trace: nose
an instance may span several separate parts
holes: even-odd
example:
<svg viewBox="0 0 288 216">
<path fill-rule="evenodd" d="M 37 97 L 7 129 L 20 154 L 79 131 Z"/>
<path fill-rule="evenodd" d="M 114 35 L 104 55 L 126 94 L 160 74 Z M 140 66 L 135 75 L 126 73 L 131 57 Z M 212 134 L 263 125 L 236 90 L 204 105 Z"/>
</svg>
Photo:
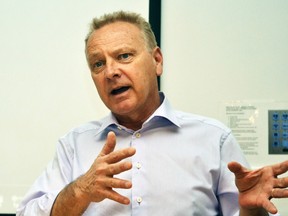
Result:
<svg viewBox="0 0 288 216">
<path fill-rule="evenodd" d="M 115 61 L 111 60 L 106 62 L 105 75 L 107 79 L 111 79 L 119 77 L 121 77 L 121 71 L 118 64 Z"/>
</svg>

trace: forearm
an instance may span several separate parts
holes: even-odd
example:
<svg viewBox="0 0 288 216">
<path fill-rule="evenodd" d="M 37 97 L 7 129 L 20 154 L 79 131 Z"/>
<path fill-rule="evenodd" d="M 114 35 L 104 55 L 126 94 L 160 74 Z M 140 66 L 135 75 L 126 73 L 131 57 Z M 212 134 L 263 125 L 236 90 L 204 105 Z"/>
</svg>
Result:
<svg viewBox="0 0 288 216">
<path fill-rule="evenodd" d="M 55 200 L 54 204 L 53 204 L 50 216 L 60 216 L 65 215 L 74 216 L 78 216 L 82 215 L 89 205 L 90 201 L 89 197 L 80 190 L 77 185 L 77 182 L 72 182 L 63 189 L 59 194 Z"/>
<path fill-rule="evenodd" d="M 269 216 L 269 215 L 266 210 L 262 209 L 264 208 L 250 209 L 245 209 L 240 207 L 240 211 L 239 216 Z"/>
</svg>

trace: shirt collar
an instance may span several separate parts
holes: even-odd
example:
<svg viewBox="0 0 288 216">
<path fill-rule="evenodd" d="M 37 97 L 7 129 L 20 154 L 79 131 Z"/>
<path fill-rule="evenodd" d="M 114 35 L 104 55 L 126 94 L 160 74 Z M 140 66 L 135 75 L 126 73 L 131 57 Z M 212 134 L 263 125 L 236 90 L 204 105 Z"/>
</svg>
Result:
<svg viewBox="0 0 288 216">
<path fill-rule="evenodd" d="M 158 117 L 163 118 L 169 121 L 173 124 L 178 127 L 180 127 L 180 125 L 178 119 L 177 119 L 174 111 L 168 100 L 165 96 L 163 92 L 159 92 L 161 102 L 162 102 L 161 104 L 151 116 L 146 120 L 144 124 L 149 122 L 153 119 Z"/>
<path fill-rule="evenodd" d="M 161 100 L 161 104 L 149 118 L 145 121 L 143 125 L 147 124 L 153 120 L 154 120 L 160 117 L 160 118 L 164 120 L 165 119 L 169 121 L 171 123 L 178 127 L 180 127 L 180 125 L 178 119 L 177 119 L 174 111 L 168 100 L 165 96 L 163 92 L 159 92 L 160 100 Z M 117 120 L 114 115 L 110 112 L 110 114 L 104 118 L 103 118 L 101 122 L 102 122 L 101 126 L 99 129 L 99 133 L 101 132 L 110 126 L 122 127 L 117 121 Z"/>
</svg>

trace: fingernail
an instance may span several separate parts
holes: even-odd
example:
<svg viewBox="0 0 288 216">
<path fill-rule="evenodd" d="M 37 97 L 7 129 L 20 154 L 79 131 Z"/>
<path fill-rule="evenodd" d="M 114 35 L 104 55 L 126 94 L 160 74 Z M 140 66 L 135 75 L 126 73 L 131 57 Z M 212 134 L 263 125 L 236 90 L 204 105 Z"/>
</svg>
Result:
<svg viewBox="0 0 288 216">
<path fill-rule="evenodd" d="M 126 188 L 131 188 L 132 187 L 132 183 L 130 182 L 126 182 L 125 184 Z"/>
</svg>

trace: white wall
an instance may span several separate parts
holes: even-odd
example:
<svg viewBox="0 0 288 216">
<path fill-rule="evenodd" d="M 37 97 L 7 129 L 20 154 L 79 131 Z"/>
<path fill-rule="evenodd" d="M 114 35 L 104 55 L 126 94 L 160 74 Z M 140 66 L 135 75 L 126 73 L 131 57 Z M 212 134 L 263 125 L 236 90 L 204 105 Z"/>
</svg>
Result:
<svg viewBox="0 0 288 216">
<path fill-rule="evenodd" d="M 73 127 L 87 121 L 99 118 L 107 113 L 106 108 L 102 105 L 91 80 L 89 71 L 85 61 L 84 48 L 84 39 L 88 31 L 88 25 L 93 17 L 101 15 L 106 12 L 122 9 L 138 12 L 148 19 L 148 0 L 107 0 L 103 1 L 87 0 L 82 1 L 70 0 L 51 0 L 47 1 L 31 0 L 0 0 L 0 57 L 1 61 L 0 68 L 0 132 L 1 136 L 0 165 L 0 213 L 14 212 L 14 206 L 24 194 L 35 179 L 53 157 L 57 139 Z"/>
<path fill-rule="evenodd" d="M 219 107 L 222 102 L 229 101 L 276 101 L 288 102 L 288 58 L 288 0 L 243 0 L 239 1 L 221 0 L 163 0 L 162 5 L 162 27 L 161 44 L 164 57 L 164 73 L 162 77 L 162 88 L 174 105 L 179 109 L 212 117 L 222 120 Z M 260 136 L 262 140 L 260 144 L 265 155 L 261 157 L 247 157 L 253 167 L 281 161 L 287 159 L 287 155 L 267 155 L 267 144 L 268 136 L 264 131 Z M 283 215 L 288 215 L 287 199 L 275 202 Z M 266 123 L 265 119 L 258 119 L 265 123 L 259 126 L 266 128 Z M 264 118 L 268 118 L 268 114 L 263 113 Z M 283 108 L 288 110 L 288 106 Z"/>
<path fill-rule="evenodd" d="M 0 5 L 0 100 L 0 133 L 1 137 L 0 164 L 0 212 L 14 212 L 14 206 L 39 174 L 53 156 L 57 139 L 72 127 L 87 121 L 101 117 L 107 113 L 96 93 L 85 61 L 83 41 L 88 29 L 88 24 L 92 17 L 111 11 L 121 9 L 137 11 L 148 19 L 148 0 L 109 0 L 101 1 L 91 0 L 77 1 L 73 0 L 49 1 L 29 0 L 25 1 L 15 0 L 1 0 Z M 288 0 L 243 0 L 239 1 L 219 0 L 162 0 L 162 48 L 164 56 L 164 74 L 161 81 L 163 89 L 175 107 L 187 111 L 219 118 L 219 102 L 233 100 L 270 100 L 287 101 L 288 31 Z M 277 205 L 284 216 L 288 213 L 288 209 L 283 201 L 278 201 Z M 262 162 L 275 162 L 276 159 Z"/>
</svg>

